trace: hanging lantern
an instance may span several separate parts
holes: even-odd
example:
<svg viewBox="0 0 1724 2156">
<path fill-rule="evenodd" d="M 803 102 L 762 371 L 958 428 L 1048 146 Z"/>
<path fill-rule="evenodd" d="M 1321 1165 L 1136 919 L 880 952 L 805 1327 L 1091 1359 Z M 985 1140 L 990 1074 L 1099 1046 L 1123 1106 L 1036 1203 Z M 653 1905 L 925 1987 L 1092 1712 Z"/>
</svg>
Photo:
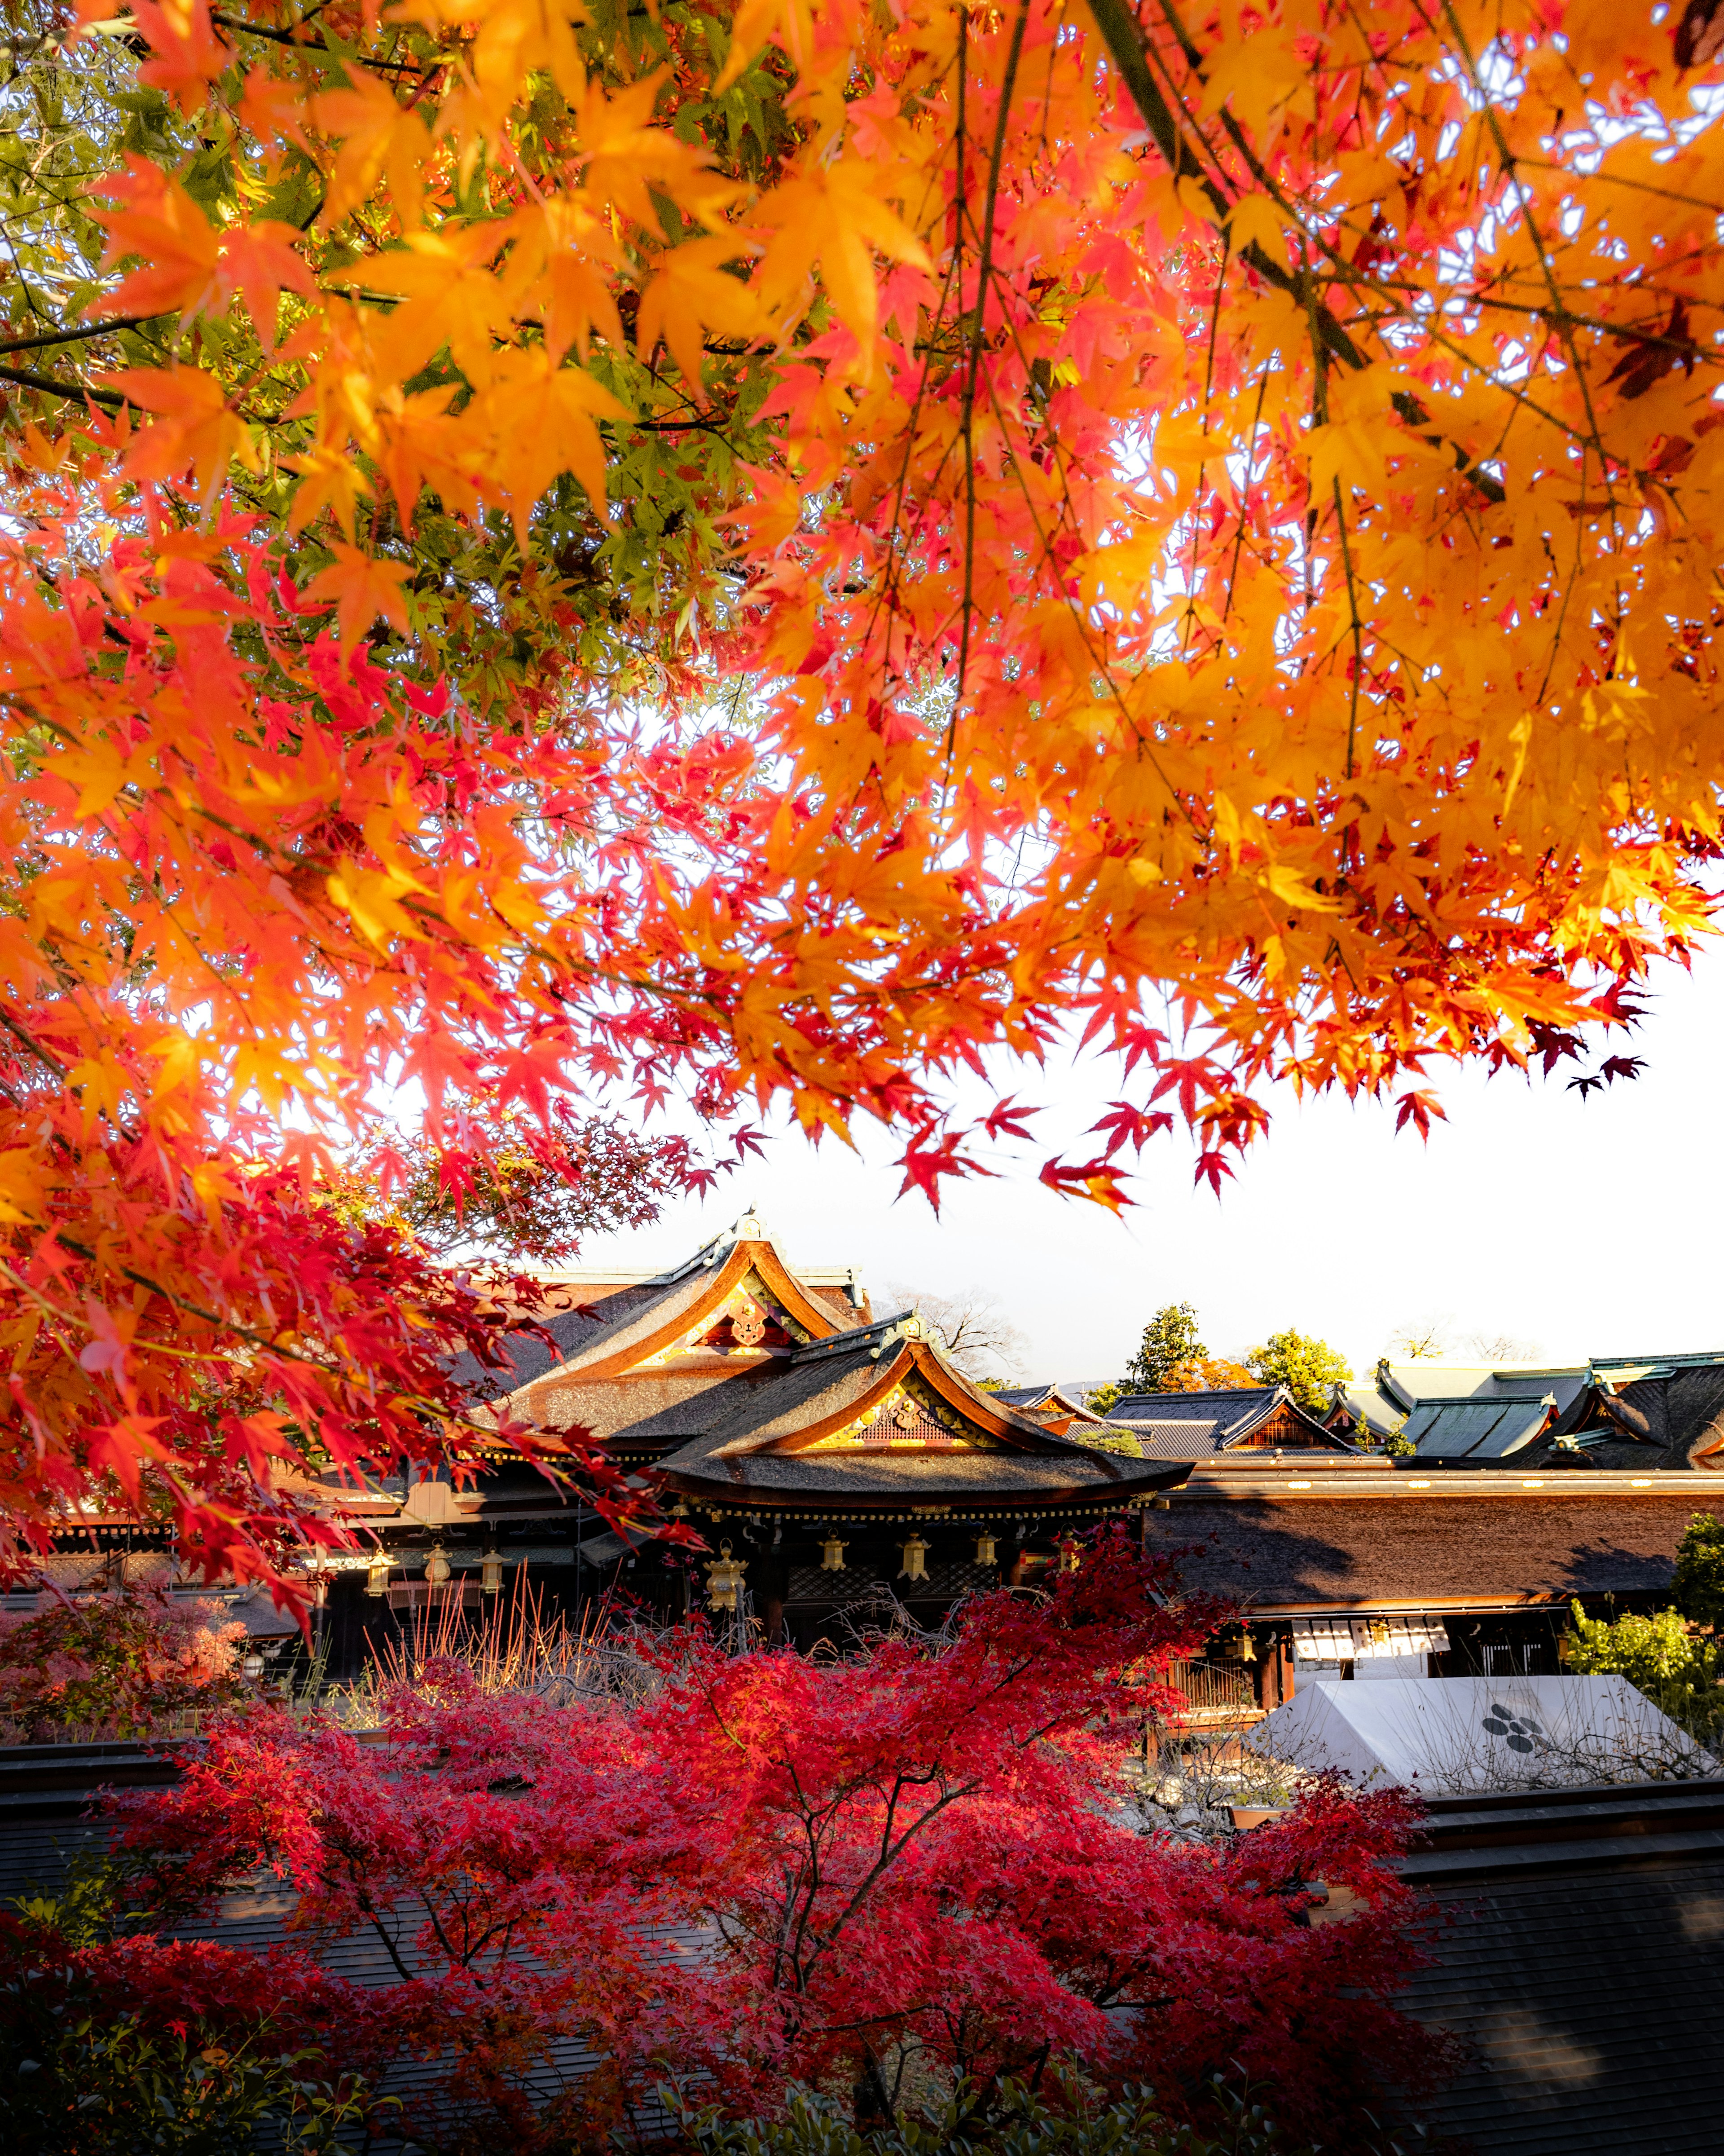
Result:
<svg viewBox="0 0 1724 2156">
<path fill-rule="evenodd" d="M 897 1576 L 914 1581 L 926 1580 L 927 1577 L 925 1562 L 930 1547 L 921 1536 L 913 1535 L 900 1546 L 903 1560 Z"/>
<path fill-rule="evenodd" d="M 1080 1569 L 1082 1554 L 1081 1547 L 1075 1540 L 1066 1538 L 1059 1544 L 1059 1569 L 1065 1573 L 1075 1573 Z"/>
<path fill-rule="evenodd" d="M 709 1606 L 716 1611 L 736 1612 L 739 1605 L 739 1592 L 747 1568 L 747 1561 L 733 1558 L 730 1543 L 721 1543 L 720 1558 L 706 1561 Z"/>
<path fill-rule="evenodd" d="M 381 1598 L 387 1593 L 391 1567 L 387 1553 L 378 1552 L 367 1566 L 365 1593 L 372 1598 Z"/>
<path fill-rule="evenodd" d="M 264 1667 L 264 1658 L 262 1652 L 254 1648 L 244 1656 L 241 1664 L 242 1675 L 249 1681 L 254 1682 L 262 1677 Z"/>
<path fill-rule="evenodd" d="M 450 1566 L 442 1547 L 439 1543 L 434 1547 L 427 1563 L 425 1577 L 428 1585 L 434 1588 L 441 1587 L 449 1581 L 450 1575 Z"/>
<path fill-rule="evenodd" d="M 1249 1629 L 1243 1633 L 1241 1645 L 1241 1659 L 1247 1661 L 1253 1661 L 1257 1658 L 1254 1635 Z"/>
<path fill-rule="evenodd" d="M 990 1532 L 984 1531 L 977 1533 L 976 1543 L 976 1563 L 981 1566 L 993 1566 L 998 1563 L 995 1536 Z"/>
<path fill-rule="evenodd" d="M 489 1596 L 499 1594 L 502 1584 L 503 1562 L 500 1554 L 495 1546 L 489 1546 L 483 1553 L 480 1572 L 481 1591 Z"/>
<path fill-rule="evenodd" d="M 821 1569 L 830 1572 L 838 1572 L 846 1569 L 844 1555 L 848 1543 L 834 1534 L 830 1534 L 823 1541 Z"/>
</svg>

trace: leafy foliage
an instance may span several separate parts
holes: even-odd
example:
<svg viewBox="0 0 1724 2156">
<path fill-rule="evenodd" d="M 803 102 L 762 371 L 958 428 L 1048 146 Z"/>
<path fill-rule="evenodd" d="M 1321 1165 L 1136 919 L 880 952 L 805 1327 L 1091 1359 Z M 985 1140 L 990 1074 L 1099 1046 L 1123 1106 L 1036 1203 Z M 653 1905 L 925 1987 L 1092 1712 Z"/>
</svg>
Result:
<svg viewBox="0 0 1724 2156">
<path fill-rule="evenodd" d="M 1126 2149 L 1138 2156 L 1301 2156 L 1283 2143 L 1273 2119 L 1224 2082 L 1215 2085 L 1215 2112 L 1201 2128 L 1168 2119 L 1150 2091 L 1127 2087 L 1111 2101 L 1067 2075 L 1050 2077 L 1048 2090 L 1012 2081 L 982 2091 L 963 2083 L 928 2116 L 860 2133 L 831 2100 L 800 2089 L 793 2092 L 782 2120 L 753 2121 L 727 2119 L 715 2107 L 683 2112 L 682 2128 L 701 2156 L 1110 2156 Z"/>
<path fill-rule="evenodd" d="M 146 1590 L 104 1593 L 71 1602 L 55 1599 L 32 1615 L 0 1612 L 0 1724 L 16 1743 L 50 1742 L 72 1727 L 86 1737 L 96 1728 L 119 1738 L 151 1735 L 182 1707 L 220 1708 L 239 1699 L 238 1643 L 245 1635 L 244 1625 L 223 1621 L 221 1605 L 206 1601 L 174 1602 L 163 1594 Z"/>
<path fill-rule="evenodd" d="M 1588 1619 L 1580 1603 L 1572 1604 L 1572 1625 L 1564 1642 L 1566 1665 L 1575 1674 L 1614 1673 L 1621 1674 L 1683 1728 L 1704 1744 L 1724 1726 L 1724 1692 L 1720 1690 L 1719 1650 L 1710 1641 L 1696 1636 L 1680 1611 L 1670 1608 L 1646 1616 L 1634 1612 L 1613 1620 Z"/>
<path fill-rule="evenodd" d="M 359 1148 L 367 1169 L 339 1171 L 326 1180 L 323 1201 L 337 1217 L 357 1227 L 377 1220 L 439 1255 L 464 1250 L 542 1261 L 569 1259 L 587 1236 L 649 1222 L 666 1196 L 711 1183 L 712 1176 L 695 1167 L 686 1141 L 672 1137 L 648 1140 L 612 1118 L 578 1118 L 560 1101 L 541 1119 L 515 1111 L 436 1145 L 423 1136 L 374 1126 Z"/>
<path fill-rule="evenodd" d="M 218 1727 L 187 1756 L 178 1785 L 116 1799 L 126 1919 L 99 1957 L 70 1953 L 69 1970 L 140 2018 L 268 2010 L 285 2045 L 341 2032 L 341 2064 L 373 2086 L 402 2050 L 436 2063 L 424 2105 L 465 2117 L 471 2146 L 560 2147 L 647 2097 L 668 2068 L 732 2113 L 780 2116 L 798 2086 L 867 2082 L 886 2111 L 911 2104 L 928 2079 L 991 2087 L 1067 2055 L 1114 2094 L 1153 2069 L 1170 2118 L 1196 2117 L 1218 2071 L 1275 2077 L 1290 2130 L 1327 2133 L 1352 2119 L 1371 2071 L 1428 2054 L 1387 2002 L 1416 1952 L 1392 1858 L 1409 1822 L 1398 1799 L 1328 1789 L 1234 1846 L 1209 1849 L 1140 1835 L 1119 1798 L 1148 1712 L 1178 1705 L 1157 1674 L 1192 1651 L 1226 1613 L 1167 1599 L 1172 1578 L 1116 1534 L 1039 1599 L 1002 1590 L 976 1599 L 944 1635 L 876 1637 L 844 1661 L 720 1651 L 700 1627 L 637 1647 L 649 1681 L 557 1698 L 484 1692 L 454 1663 L 387 1698 L 388 1748 L 262 1710 Z M 210 1908 L 262 1863 L 298 1895 L 295 1948 L 264 1954 L 161 1934 Z M 603 2070 L 541 2111 L 528 2075 L 560 2033 L 597 2051 Z M 400 1981 L 372 1987 L 331 1976 L 299 1948 L 367 1939 Z M 1362 1906 L 1352 1922 L 1311 1929 L 1301 1921 L 1317 1879 L 1353 1885 Z M 666 1952 L 664 1939 L 697 1936 L 700 1952 Z"/>
<path fill-rule="evenodd" d="M 1347 1359 L 1324 1341 L 1290 1328 L 1271 1334 L 1265 1344 L 1253 1348 L 1246 1358 L 1249 1368 L 1259 1383 L 1285 1386 L 1301 1406 L 1315 1414 L 1326 1410 L 1331 1404 L 1333 1385 L 1350 1380 L 1352 1373 Z"/>
<path fill-rule="evenodd" d="M 299 1478 L 475 1443 L 448 1368 L 495 1352 L 480 1301 L 385 1229 L 339 1238 L 313 1199 L 387 1088 L 424 1096 L 431 1151 L 463 1150 L 466 1118 L 684 1089 L 697 1116 L 729 1126 L 774 1102 L 815 1134 L 874 1114 L 900 1134 L 906 1183 L 930 1194 L 1030 1132 L 1023 1107 L 961 1124 L 946 1079 L 1077 1029 L 1126 1067 L 1083 1158 L 1044 1161 L 1046 1185 L 1116 1209 L 1142 1147 L 1182 1124 L 1215 1189 L 1265 1123 L 1273 1082 L 1385 1096 L 1422 1135 L 1440 1115 L 1429 1066 L 1457 1056 L 1548 1073 L 1632 1024 L 1650 968 L 1687 954 L 1706 919 L 1717 852 L 1718 185 L 1713 44 L 1631 10 L 1293 0 L 1231 8 L 900 5 L 427 0 L 409 18 L 346 0 L 288 19 L 272 0 L 79 11 L 20 0 L 18 60 L 0 116 L 13 275 L 5 286 L 8 511 L 0 589 L 5 779 L 0 1320 L 14 1367 L 0 1506 L 38 1543 L 86 1495 L 146 1508 L 217 1563 L 256 1573 L 327 1530 Z"/>
<path fill-rule="evenodd" d="M 57 1898 L 30 1897 L 0 1917 L 0 2124 L 8 2129 L 13 2146 L 54 2156 L 224 2156 L 265 2145 L 283 2153 L 342 2147 L 342 2128 L 388 2112 L 345 2076 L 331 2074 L 321 2045 L 282 2046 L 265 2011 L 247 2018 L 231 2010 L 165 2020 L 160 2010 L 115 2010 L 114 1992 L 93 1974 L 92 1965 L 113 1946 L 124 1903 L 124 1868 L 100 1861 L 74 1861 L 65 1888 Z"/>
</svg>

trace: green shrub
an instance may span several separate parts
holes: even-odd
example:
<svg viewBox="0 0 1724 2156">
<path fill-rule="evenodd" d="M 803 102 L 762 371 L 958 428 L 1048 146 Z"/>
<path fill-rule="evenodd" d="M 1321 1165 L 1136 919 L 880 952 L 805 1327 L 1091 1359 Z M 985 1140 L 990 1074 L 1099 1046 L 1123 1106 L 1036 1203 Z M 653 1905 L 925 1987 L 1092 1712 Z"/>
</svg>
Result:
<svg viewBox="0 0 1724 2156">
<path fill-rule="evenodd" d="M 1679 1547 L 1674 1585 L 1675 1606 L 1692 1622 L 1715 1630 L 1724 1630 L 1724 1525 L 1712 1514 L 1701 1513 L 1691 1517 Z"/>
<path fill-rule="evenodd" d="M 1679 1609 L 1668 1609 L 1648 1616 L 1631 1614 L 1613 1620 L 1588 1619 L 1578 1601 L 1572 1604 L 1572 1628 L 1565 1638 L 1565 1666 L 1575 1674 L 1620 1674 L 1697 1740 L 1707 1743 L 1724 1727 L 1724 1694 L 1718 1686 L 1718 1650 L 1711 1641 L 1696 1635 Z"/>
</svg>

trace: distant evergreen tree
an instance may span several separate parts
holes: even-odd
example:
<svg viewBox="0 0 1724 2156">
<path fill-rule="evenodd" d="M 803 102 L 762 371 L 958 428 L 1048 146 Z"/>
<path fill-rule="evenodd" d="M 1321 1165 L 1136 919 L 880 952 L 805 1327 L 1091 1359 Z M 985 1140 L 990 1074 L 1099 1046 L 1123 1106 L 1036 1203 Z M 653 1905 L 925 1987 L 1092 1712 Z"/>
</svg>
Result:
<svg viewBox="0 0 1724 2156">
<path fill-rule="evenodd" d="M 1196 1309 L 1188 1301 L 1161 1308 L 1145 1328 L 1137 1353 L 1127 1368 L 1125 1379 L 1129 1389 L 1149 1393 L 1169 1389 L 1169 1382 L 1177 1367 L 1183 1363 L 1207 1359 L 1209 1351 L 1199 1338 Z"/>
</svg>

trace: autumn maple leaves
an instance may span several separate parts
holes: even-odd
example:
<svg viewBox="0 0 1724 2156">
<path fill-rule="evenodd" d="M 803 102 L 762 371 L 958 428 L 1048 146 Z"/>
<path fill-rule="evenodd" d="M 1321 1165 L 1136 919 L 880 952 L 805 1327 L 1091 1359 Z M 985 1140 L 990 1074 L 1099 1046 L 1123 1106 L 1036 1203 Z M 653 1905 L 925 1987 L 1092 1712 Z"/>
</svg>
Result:
<svg viewBox="0 0 1724 2156">
<path fill-rule="evenodd" d="M 385 1383 L 333 1306 L 258 1299 L 223 1209 L 265 1188 L 308 1204 L 379 1082 L 423 1091 L 436 1142 L 472 1106 L 529 1101 L 561 1086 L 687 1088 L 721 1123 L 777 1103 L 808 1130 L 845 1130 L 859 1109 L 904 1137 L 911 1183 L 936 1196 L 998 1139 L 950 1112 L 946 1074 L 989 1050 L 1037 1054 L 1078 1032 L 1140 1070 L 1100 1125 L 1106 1150 L 1038 1164 L 1044 1183 L 1116 1206 L 1144 1142 L 1176 1107 L 1217 1186 L 1265 1120 L 1274 1081 L 1389 1093 L 1419 1130 L 1438 1114 L 1430 1066 L 1578 1052 L 1701 930 L 1721 750 L 1714 655 L 1724 431 L 1712 425 L 1720 270 L 1716 126 L 1665 27 L 1552 8 L 137 5 L 135 83 L 113 89 L 100 177 L 75 203 L 44 203 L 44 261 L 84 249 L 90 275 L 16 431 L 3 626 L 14 783 L 3 833 L 28 895 L 3 922 L 18 1489 L 92 1488 L 80 1432 L 171 1424 L 173 1358 L 259 1340 L 360 1389 L 331 1424 L 338 1454 L 380 1416 L 391 1442 L 459 1404 L 416 1368 Z M 131 67 L 91 9 L 54 64 Z M 172 1503 L 213 1532 L 186 1449 Z"/>
</svg>

